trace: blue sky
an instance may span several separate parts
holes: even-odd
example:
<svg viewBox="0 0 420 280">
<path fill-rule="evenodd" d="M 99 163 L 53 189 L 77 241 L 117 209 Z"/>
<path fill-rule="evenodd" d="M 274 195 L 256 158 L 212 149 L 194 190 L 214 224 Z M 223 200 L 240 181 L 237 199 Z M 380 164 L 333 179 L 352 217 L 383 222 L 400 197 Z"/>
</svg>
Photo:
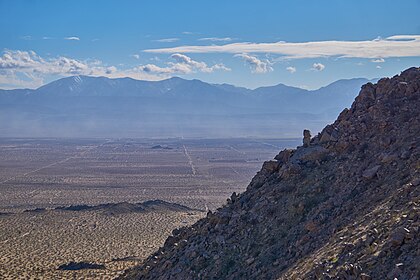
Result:
<svg viewBox="0 0 420 280">
<path fill-rule="evenodd" d="M 229 83 L 252 88 L 280 83 L 309 88 L 317 88 L 341 78 L 365 77 L 370 78 L 395 75 L 407 67 L 420 65 L 420 0 L 390 1 L 324 0 L 256 1 L 120 1 L 0 0 L 0 88 L 36 87 L 58 78 L 78 74 L 155 80 L 178 76 L 188 79 L 195 78 L 214 83 Z"/>
</svg>

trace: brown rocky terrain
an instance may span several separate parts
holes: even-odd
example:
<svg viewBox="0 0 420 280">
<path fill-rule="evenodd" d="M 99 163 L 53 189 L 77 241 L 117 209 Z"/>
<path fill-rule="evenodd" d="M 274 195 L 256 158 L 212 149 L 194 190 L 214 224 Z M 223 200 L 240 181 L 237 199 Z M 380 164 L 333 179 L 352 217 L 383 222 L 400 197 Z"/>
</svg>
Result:
<svg viewBox="0 0 420 280">
<path fill-rule="evenodd" d="M 420 68 L 411 68 L 394 77 L 381 79 L 377 84 L 368 83 L 364 86 L 350 109 L 345 109 L 334 123 L 326 127 L 316 136 L 310 139 L 309 132 L 305 131 L 304 145 L 294 150 L 283 150 L 271 161 L 266 162 L 242 195 L 232 194 L 226 205 L 189 227 L 174 230 L 163 246 L 140 265 L 126 272 L 120 279 L 364 279 L 420 279 L 419 213 L 420 191 Z"/>
</svg>

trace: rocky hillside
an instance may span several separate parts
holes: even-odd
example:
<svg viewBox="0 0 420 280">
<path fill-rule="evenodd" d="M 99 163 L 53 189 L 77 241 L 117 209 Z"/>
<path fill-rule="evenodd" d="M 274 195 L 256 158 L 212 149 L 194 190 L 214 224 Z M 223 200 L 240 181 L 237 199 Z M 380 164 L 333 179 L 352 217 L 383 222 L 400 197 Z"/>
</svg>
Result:
<svg viewBox="0 0 420 280">
<path fill-rule="evenodd" d="M 420 279 L 420 247 L 419 243 L 420 169 L 420 68 L 411 68 L 394 77 L 381 79 L 377 84 L 368 83 L 364 86 L 350 109 L 345 109 L 334 123 L 325 127 L 320 134 L 311 138 L 309 131 L 305 131 L 304 144 L 296 149 L 281 151 L 273 161 L 265 162 L 244 193 L 232 195 L 225 206 L 190 227 L 174 230 L 163 246 L 140 266 L 126 272 L 120 279 L 389 279 Z"/>
</svg>

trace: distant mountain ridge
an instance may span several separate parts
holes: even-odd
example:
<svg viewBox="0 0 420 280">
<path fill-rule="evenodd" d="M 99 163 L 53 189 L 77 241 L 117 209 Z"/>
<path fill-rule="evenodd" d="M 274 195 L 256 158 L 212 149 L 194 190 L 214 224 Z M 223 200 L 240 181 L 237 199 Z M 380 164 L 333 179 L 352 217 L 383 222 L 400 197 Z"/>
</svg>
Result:
<svg viewBox="0 0 420 280">
<path fill-rule="evenodd" d="M 273 136 L 288 137 L 296 135 L 301 129 L 300 124 L 309 124 L 311 129 L 318 130 L 343 109 L 351 104 L 361 85 L 370 81 L 366 79 L 340 80 L 317 90 L 308 90 L 279 84 L 274 86 L 262 87 L 253 90 L 226 84 L 211 84 L 198 80 L 187 80 L 176 77 L 160 81 L 144 81 L 127 78 L 112 79 L 104 77 L 74 76 L 57 80 L 35 89 L 0 90 L 0 119 L 9 120 L 0 123 L 0 130 L 3 136 L 18 136 L 113 137 L 176 137 L 181 136 L 192 137 Z"/>
</svg>

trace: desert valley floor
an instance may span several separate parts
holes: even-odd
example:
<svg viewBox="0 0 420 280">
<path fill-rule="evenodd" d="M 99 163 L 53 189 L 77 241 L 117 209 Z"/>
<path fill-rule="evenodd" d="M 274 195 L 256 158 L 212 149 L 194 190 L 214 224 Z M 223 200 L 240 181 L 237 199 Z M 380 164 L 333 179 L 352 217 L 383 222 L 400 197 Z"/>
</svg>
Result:
<svg viewBox="0 0 420 280">
<path fill-rule="evenodd" d="M 173 229 L 193 223 L 205 215 L 206 211 L 220 207 L 232 193 L 244 191 L 250 180 L 260 168 L 263 161 L 272 159 L 282 148 L 299 146 L 301 139 L 256 139 L 252 138 L 230 139 L 22 139 L 1 138 L 0 143 L 0 275 L 2 279 L 58 279 L 62 278 L 111 279 L 127 268 L 136 264 L 159 247 Z M 82 264 L 97 265 L 94 269 L 80 269 Z M 75 266 L 64 266 L 75 261 Z"/>
</svg>

